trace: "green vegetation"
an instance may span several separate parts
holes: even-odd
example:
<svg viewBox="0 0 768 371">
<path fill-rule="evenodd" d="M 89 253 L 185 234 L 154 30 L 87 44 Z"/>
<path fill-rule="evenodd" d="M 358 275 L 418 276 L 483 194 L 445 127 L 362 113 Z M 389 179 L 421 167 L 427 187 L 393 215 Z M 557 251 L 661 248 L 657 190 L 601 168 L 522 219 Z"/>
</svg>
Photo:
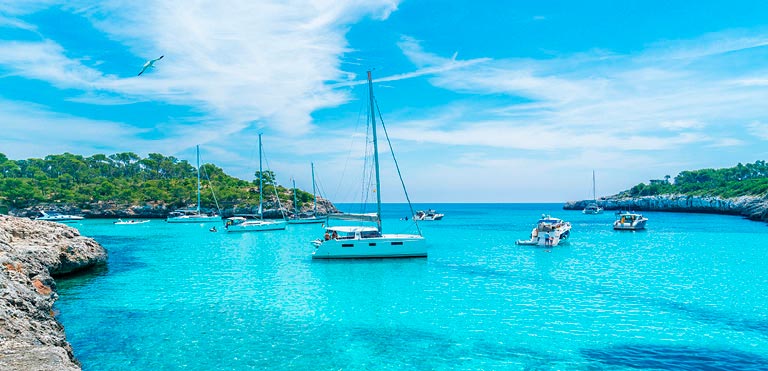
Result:
<svg viewBox="0 0 768 371">
<path fill-rule="evenodd" d="M 196 168 L 184 160 L 153 153 L 144 158 L 130 152 L 108 155 L 98 154 L 88 157 L 68 153 L 47 156 L 43 159 L 11 160 L 0 152 L 0 204 L 16 208 L 25 208 L 41 203 L 68 203 L 83 208 L 90 204 L 102 201 L 136 205 L 151 202 L 163 203 L 172 208 L 185 207 L 196 203 Z M 215 208 L 211 185 L 221 207 L 236 205 L 243 206 L 258 204 L 258 172 L 254 181 L 245 181 L 225 174 L 222 169 L 211 164 L 201 165 L 202 191 L 202 203 L 204 207 Z M 293 198 L 291 190 L 275 184 L 275 173 L 264 171 L 264 196 L 266 200 L 274 199 L 275 187 L 282 203 Z M 312 194 L 298 190 L 297 197 L 300 206 L 312 201 Z"/>
<path fill-rule="evenodd" d="M 763 160 L 744 165 L 740 163 L 734 167 L 719 169 L 705 169 L 690 171 L 682 171 L 674 179 L 674 183 L 656 181 L 651 184 L 641 183 L 619 194 L 619 196 L 635 197 L 665 194 L 683 194 L 699 196 L 718 196 L 726 198 L 736 197 L 749 195 L 754 196 L 768 196 L 768 164 Z"/>
</svg>

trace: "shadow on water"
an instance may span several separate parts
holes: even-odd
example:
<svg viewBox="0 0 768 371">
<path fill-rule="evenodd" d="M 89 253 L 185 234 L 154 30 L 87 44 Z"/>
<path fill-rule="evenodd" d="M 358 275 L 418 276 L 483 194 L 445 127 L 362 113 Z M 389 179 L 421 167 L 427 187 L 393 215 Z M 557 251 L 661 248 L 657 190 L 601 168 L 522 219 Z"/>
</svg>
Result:
<svg viewBox="0 0 768 371">
<path fill-rule="evenodd" d="M 588 359 L 605 365 L 627 367 L 637 369 L 687 370 L 768 370 L 768 359 L 749 353 L 733 350 L 725 350 L 679 346 L 643 345 L 625 345 L 621 346 L 599 349 L 586 349 L 581 351 L 582 355 Z"/>
</svg>

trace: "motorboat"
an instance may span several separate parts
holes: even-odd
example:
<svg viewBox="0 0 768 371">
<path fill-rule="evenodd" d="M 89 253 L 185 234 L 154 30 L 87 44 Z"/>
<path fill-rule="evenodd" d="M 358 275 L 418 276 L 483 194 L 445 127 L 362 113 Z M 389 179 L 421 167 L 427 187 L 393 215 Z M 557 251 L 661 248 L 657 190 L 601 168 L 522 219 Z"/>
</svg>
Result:
<svg viewBox="0 0 768 371">
<path fill-rule="evenodd" d="M 221 217 L 218 215 L 212 213 L 210 214 L 202 213 L 200 208 L 201 202 L 200 160 L 199 146 L 196 146 L 197 170 L 197 202 L 196 209 L 182 209 L 171 212 L 165 220 L 169 223 L 202 223 L 220 221 Z"/>
<path fill-rule="evenodd" d="M 537 246 L 541 246 L 550 247 L 557 246 L 562 242 L 567 241 L 570 235 L 571 225 L 570 223 L 543 213 L 541 218 L 537 222 L 536 227 L 532 230 L 530 239 L 526 240 L 517 240 L 516 245 Z"/>
<path fill-rule="evenodd" d="M 134 219 L 123 221 L 122 219 L 118 219 L 118 221 L 116 221 L 112 224 L 119 225 L 131 225 L 148 223 L 151 220 L 132 220 Z"/>
<path fill-rule="evenodd" d="M 71 222 L 76 222 L 84 219 L 84 217 L 76 215 L 62 214 L 54 212 L 47 213 L 44 211 L 40 211 L 41 216 L 37 217 L 36 220 L 51 221 L 64 223 Z"/>
<path fill-rule="evenodd" d="M 614 230 L 644 230 L 648 219 L 641 214 L 630 212 L 618 212 L 617 215 L 617 220 L 614 222 L 613 227 Z"/>
<path fill-rule="evenodd" d="M 414 225 L 419 234 L 387 234 L 383 233 L 381 217 L 381 187 L 377 135 L 376 111 L 371 71 L 367 72 L 370 109 L 370 127 L 373 147 L 371 154 L 373 158 L 371 171 L 375 173 L 375 188 L 367 186 L 363 188 L 375 190 L 377 213 L 353 214 L 329 214 L 324 228 L 325 232 L 323 238 L 312 241 L 315 250 L 312 255 L 313 259 L 377 258 L 406 258 L 427 257 L 427 247 L 426 240 L 421 234 L 418 223 L 414 221 Z M 382 127 L 386 135 L 386 129 L 382 120 Z M 390 143 L 390 152 L 395 156 Z"/>
<path fill-rule="evenodd" d="M 416 212 L 413 216 L 414 220 L 423 221 L 434 221 L 441 220 L 445 214 L 439 213 L 432 209 L 425 210 L 427 211 L 420 210 Z"/>
<path fill-rule="evenodd" d="M 282 230 L 286 229 L 286 222 L 283 220 L 268 220 L 258 219 L 256 215 L 241 215 L 228 218 L 225 219 L 225 228 L 227 232 L 246 232 L 261 231 Z"/>
</svg>

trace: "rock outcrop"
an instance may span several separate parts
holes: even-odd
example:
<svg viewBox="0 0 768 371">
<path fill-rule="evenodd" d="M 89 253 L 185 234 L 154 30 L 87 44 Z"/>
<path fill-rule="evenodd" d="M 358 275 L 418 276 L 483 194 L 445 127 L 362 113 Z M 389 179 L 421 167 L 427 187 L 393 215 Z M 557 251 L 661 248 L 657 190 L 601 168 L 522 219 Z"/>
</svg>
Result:
<svg viewBox="0 0 768 371">
<path fill-rule="evenodd" d="M 607 210 L 663 211 L 682 212 L 710 213 L 736 215 L 741 215 L 752 220 L 768 222 L 768 198 L 755 196 L 744 196 L 733 198 L 727 198 L 703 196 L 694 196 L 678 194 L 636 197 L 632 198 L 611 196 L 597 201 L 598 205 Z M 562 207 L 567 210 L 580 210 L 593 200 L 585 200 L 581 201 L 569 201 Z"/>
<path fill-rule="evenodd" d="M 175 211 L 162 202 L 151 202 L 140 205 L 123 204 L 112 202 L 99 202 L 86 205 L 82 208 L 69 204 L 39 204 L 31 207 L 9 210 L 10 214 L 19 217 L 34 218 L 40 216 L 40 211 L 54 212 L 62 214 L 81 215 L 87 218 L 109 218 L 113 219 L 120 218 L 132 219 L 151 218 L 166 218 L 170 212 Z M 235 214 L 258 214 L 258 205 L 236 205 L 234 206 L 225 206 L 221 211 L 224 217 L 229 217 Z M 276 202 L 265 201 L 263 208 L 265 218 L 281 218 L 282 214 Z M 330 200 L 319 198 L 317 208 L 319 214 L 324 215 L 330 213 L 339 212 Z M 290 199 L 287 203 L 281 205 L 286 216 L 293 216 L 293 204 Z M 300 213 L 311 213 L 312 205 L 307 203 L 300 209 Z M 200 211 L 210 213 L 219 212 L 215 209 L 205 208 Z"/>
<path fill-rule="evenodd" d="M 39 371 L 67 371 L 80 370 L 79 364 L 74 357 L 71 346 L 66 340 L 62 325 L 54 318 L 53 304 L 57 298 L 53 276 L 72 273 L 106 263 L 107 254 L 104 248 L 92 239 L 81 236 L 77 230 L 59 223 L 31 220 L 0 215 L 0 370 Z"/>
</svg>

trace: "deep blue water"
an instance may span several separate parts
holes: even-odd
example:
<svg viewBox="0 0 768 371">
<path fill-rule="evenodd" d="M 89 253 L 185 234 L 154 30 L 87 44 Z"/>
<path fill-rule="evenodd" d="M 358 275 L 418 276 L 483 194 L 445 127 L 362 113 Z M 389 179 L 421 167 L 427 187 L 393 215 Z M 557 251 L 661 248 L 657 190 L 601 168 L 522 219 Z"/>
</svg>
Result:
<svg viewBox="0 0 768 371">
<path fill-rule="evenodd" d="M 142 225 L 113 226 L 111 221 L 88 220 L 74 225 L 109 249 L 108 268 L 90 275 L 58 280 L 60 319 L 84 370 L 612 370 L 643 369 L 712 370 L 768 370 L 768 226 L 731 216 L 648 212 L 648 230 L 640 232 L 616 232 L 611 229 L 614 214 L 590 215 L 562 210 L 560 204 L 430 204 L 416 207 L 431 207 L 447 214 L 443 221 L 419 223 L 429 243 L 429 258 L 334 261 L 311 261 L 311 240 L 322 236 L 321 225 L 292 225 L 285 231 L 229 235 L 208 232 L 209 225 L 167 224 L 159 219 Z M 550 213 L 574 224 L 569 243 L 550 249 L 514 246 L 514 240 L 526 238 L 541 213 Z M 411 224 L 397 219 L 409 214 L 405 205 L 385 205 L 384 232 L 414 231 Z M 342 205 L 349 211 L 358 211 L 350 205 Z"/>
</svg>

